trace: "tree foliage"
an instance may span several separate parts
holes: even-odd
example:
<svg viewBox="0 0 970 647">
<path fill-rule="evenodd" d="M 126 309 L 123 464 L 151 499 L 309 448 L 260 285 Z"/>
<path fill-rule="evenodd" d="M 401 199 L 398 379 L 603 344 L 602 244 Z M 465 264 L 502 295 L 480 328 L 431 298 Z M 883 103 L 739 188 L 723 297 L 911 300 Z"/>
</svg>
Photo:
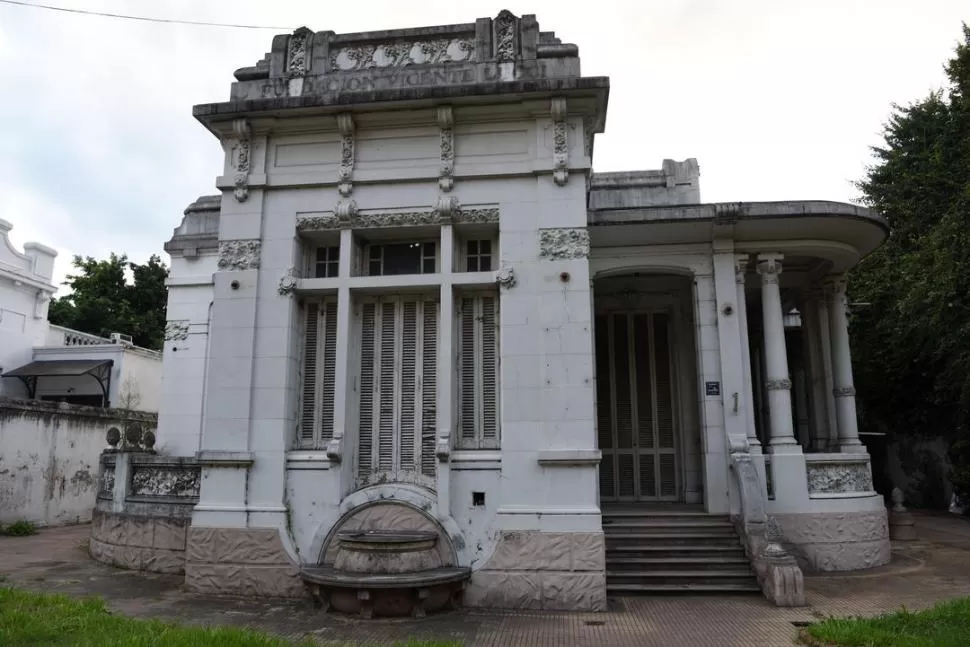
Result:
<svg viewBox="0 0 970 647">
<path fill-rule="evenodd" d="M 859 186 L 867 204 L 887 217 L 892 231 L 888 241 L 854 270 L 850 283 L 852 301 L 869 303 L 854 313 L 852 329 L 859 396 L 864 426 L 874 431 L 930 437 L 942 436 L 952 441 L 951 458 L 956 468 L 951 478 L 960 494 L 970 497 L 970 28 L 963 24 L 963 39 L 945 68 L 949 82 L 946 88 L 906 107 L 896 105 L 884 131 L 885 145 L 873 149 L 876 160 Z"/>
<path fill-rule="evenodd" d="M 54 324 L 105 337 L 114 331 L 130 335 L 136 345 L 160 350 L 163 344 L 166 319 L 167 289 L 164 283 L 169 272 L 159 257 L 154 255 L 144 264 L 130 263 L 125 255 L 111 254 L 110 259 L 104 260 L 74 256 L 73 266 L 78 272 L 68 276 L 65 284 L 71 288 L 70 294 L 52 301 L 49 311 L 49 320 Z M 126 271 L 130 271 L 133 278 L 132 283 L 126 280 Z"/>
</svg>

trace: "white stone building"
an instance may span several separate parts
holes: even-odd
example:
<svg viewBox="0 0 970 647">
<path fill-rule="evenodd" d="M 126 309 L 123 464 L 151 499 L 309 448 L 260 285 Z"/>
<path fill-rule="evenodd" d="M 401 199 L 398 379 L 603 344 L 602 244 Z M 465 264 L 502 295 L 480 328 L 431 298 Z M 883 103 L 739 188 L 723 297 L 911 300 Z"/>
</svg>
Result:
<svg viewBox="0 0 970 647">
<path fill-rule="evenodd" d="M 188 585 L 198 590 L 300 596 L 303 579 L 338 593 L 341 556 L 355 530 L 426 530 L 437 536 L 435 567 L 466 569 L 465 604 L 530 608 L 604 609 L 607 592 L 760 588 L 780 605 L 801 603 L 801 568 L 845 570 L 881 565 L 890 559 L 884 502 L 872 488 L 868 454 L 858 438 L 844 296 L 844 274 L 888 234 L 885 220 L 864 208 L 829 201 L 702 204 L 697 162 L 665 160 L 660 170 L 593 174 L 594 135 L 604 130 L 609 80 L 581 75 L 577 48 L 539 29 L 535 16 L 501 15 L 462 25 L 340 35 L 303 29 L 274 38 L 271 52 L 254 67 L 238 69 L 229 102 L 195 106 L 194 115 L 223 145 L 226 162 L 216 182 L 222 193 L 194 202 L 166 248 L 173 257 L 158 443 L 174 456 L 193 457 L 202 475 L 170 555 L 181 555 Z M 786 345 L 784 316 L 797 306 L 803 319 L 797 356 Z M 94 550 L 119 564 L 111 547 L 127 541 L 105 529 Z M 357 602 L 368 610 L 380 598 L 361 574 Z M 803 367 L 794 401 L 789 363 Z"/>
</svg>

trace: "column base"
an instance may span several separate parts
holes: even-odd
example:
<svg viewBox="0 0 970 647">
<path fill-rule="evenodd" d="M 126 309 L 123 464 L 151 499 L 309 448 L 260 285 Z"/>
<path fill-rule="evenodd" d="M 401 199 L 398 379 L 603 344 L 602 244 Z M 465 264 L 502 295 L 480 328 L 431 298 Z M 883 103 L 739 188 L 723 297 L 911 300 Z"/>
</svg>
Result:
<svg viewBox="0 0 970 647">
<path fill-rule="evenodd" d="M 793 437 L 792 439 L 779 442 L 772 441 L 769 447 L 769 452 L 774 455 L 784 454 L 785 455 L 800 455 L 804 453 L 802 447 Z"/>
<path fill-rule="evenodd" d="M 849 443 L 840 443 L 839 450 L 841 453 L 864 454 L 868 452 L 866 446 L 859 441 Z"/>
</svg>

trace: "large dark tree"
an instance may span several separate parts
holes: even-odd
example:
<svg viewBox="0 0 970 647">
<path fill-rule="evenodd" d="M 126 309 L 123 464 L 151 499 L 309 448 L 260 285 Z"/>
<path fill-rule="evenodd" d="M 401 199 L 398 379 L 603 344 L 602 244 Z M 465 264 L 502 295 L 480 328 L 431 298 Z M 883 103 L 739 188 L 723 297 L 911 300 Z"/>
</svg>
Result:
<svg viewBox="0 0 970 647">
<path fill-rule="evenodd" d="M 870 430 L 888 432 L 892 437 L 943 437 L 951 442 L 952 480 L 959 494 L 970 497 L 970 28 L 963 26 L 963 39 L 945 68 L 949 82 L 945 88 L 909 106 L 895 106 L 884 131 L 885 145 L 874 149 L 876 161 L 860 184 L 866 203 L 890 220 L 891 238 L 852 273 L 850 284 L 852 301 L 869 304 L 855 309 L 852 325 L 855 362 L 863 424 Z"/>
<path fill-rule="evenodd" d="M 130 263 L 125 255 L 112 254 L 108 260 L 98 260 L 76 256 L 73 260 L 73 266 L 78 272 L 68 276 L 65 284 L 71 288 L 70 294 L 52 301 L 49 311 L 50 323 L 106 337 L 113 332 L 129 334 L 136 345 L 154 349 L 162 349 L 166 319 L 167 290 L 165 283 L 168 272 L 158 256 L 153 256 L 144 264 Z M 125 270 L 130 270 L 134 281 L 127 282 Z"/>
</svg>

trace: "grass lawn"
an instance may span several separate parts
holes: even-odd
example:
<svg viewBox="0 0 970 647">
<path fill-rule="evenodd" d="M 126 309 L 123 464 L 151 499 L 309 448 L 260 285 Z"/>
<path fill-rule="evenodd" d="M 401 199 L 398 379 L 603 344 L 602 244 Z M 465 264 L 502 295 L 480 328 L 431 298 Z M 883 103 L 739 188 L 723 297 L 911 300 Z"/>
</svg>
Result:
<svg viewBox="0 0 970 647">
<path fill-rule="evenodd" d="M 810 645 L 836 645 L 840 647 L 964 647 L 970 645 L 970 597 L 943 603 L 925 611 L 915 612 L 902 611 L 874 618 L 831 619 L 806 627 L 802 633 L 802 641 Z"/>
<path fill-rule="evenodd" d="M 0 586 L 0 644 L 4 647 L 223 647 L 289 647 L 314 645 L 312 641 L 296 643 L 248 629 L 225 627 L 216 628 L 184 627 L 155 620 L 143 620 L 114 615 L 106 609 L 102 601 L 97 599 L 76 600 L 65 596 L 33 593 Z M 385 647 L 460 647 L 459 643 L 408 641 Z"/>
</svg>

